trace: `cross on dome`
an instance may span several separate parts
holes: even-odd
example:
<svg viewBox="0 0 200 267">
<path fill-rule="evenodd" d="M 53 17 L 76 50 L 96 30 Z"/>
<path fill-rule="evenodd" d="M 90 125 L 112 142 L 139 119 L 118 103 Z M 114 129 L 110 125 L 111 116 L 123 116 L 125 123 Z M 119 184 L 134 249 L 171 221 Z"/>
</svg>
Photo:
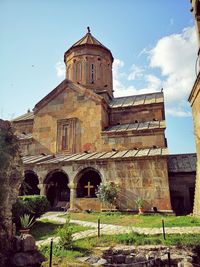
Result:
<svg viewBox="0 0 200 267">
<path fill-rule="evenodd" d="M 87 27 L 88 33 L 90 33 L 90 27 L 89 26 Z"/>
</svg>

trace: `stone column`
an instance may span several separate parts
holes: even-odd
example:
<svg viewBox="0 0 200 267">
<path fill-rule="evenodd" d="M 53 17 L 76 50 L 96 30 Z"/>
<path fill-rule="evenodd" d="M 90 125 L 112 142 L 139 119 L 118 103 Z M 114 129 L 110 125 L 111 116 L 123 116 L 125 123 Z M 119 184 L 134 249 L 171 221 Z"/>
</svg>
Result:
<svg viewBox="0 0 200 267">
<path fill-rule="evenodd" d="M 76 192 L 77 184 L 75 183 L 69 183 L 68 186 L 70 189 L 70 207 L 69 211 L 72 211 L 72 213 L 75 209 Z"/>
<path fill-rule="evenodd" d="M 40 195 L 45 195 L 45 184 L 41 183 L 40 184 L 39 182 L 38 187 L 40 190 Z"/>
</svg>

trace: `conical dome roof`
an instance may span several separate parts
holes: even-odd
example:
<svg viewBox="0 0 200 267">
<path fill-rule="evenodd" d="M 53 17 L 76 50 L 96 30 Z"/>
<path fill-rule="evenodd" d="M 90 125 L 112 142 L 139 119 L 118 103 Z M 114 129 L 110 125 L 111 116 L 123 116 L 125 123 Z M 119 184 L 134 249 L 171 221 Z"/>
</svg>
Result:
<svg viewBox="0 0 200 267">
<path fill-rule="evenodd" d="M 85 36 L 84 36 L 68 49 L 65 54 L 69 53 L 74 48 L 87 45 L 92 46 L 98 46 L 104 49 L 105 50 L 107 50 L 111 56 L 111 57 L 113 61 L 113 57 L 111 51 L 100 42 L 91 34 L 90 29 L 91 28 L 87 27 L 88 32 L 87 32 Z"/>
</svg>

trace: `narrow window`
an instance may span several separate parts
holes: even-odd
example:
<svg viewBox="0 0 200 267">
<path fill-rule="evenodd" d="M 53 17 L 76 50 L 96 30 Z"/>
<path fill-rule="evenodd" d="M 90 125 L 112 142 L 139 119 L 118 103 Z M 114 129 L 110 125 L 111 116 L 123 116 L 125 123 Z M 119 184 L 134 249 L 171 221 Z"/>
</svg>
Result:
<svg viewBox="0 0 200 267">
<path fill-rule="evenodd" d="M 81 62 L 77 63 L 77 76 L 76 74 L 77 78 L 77 82 L 81 82 L 82 76 L 82 69 Z"/>
<path fill-rule="evenodd" d="M 62 134 L 62 150 L 68 149 L 68 125 L 63 125 Z"/>
<path fill-rule="evenodd" d="M 77 79 L 77 64 L 75 63 L 74 62 L 73 73 L 74 71 L 73 76 L 73 80 L 76 81 Z"/>
<path fill-rule="evenodd" d="M 75 153 L 76 149 L 75 145 L 76 135 L 76 123 L 77 119 L 75 118 L 72 118 L 68 119 L 62 119 L 57 121 L 57 151 L 60 152 L 67 151 L 73 153 Z"/>
<path fill-rule="evenodd" d="M 91 83 L 94 83 L 94 64 L 91 64 Z"/>
</svg>

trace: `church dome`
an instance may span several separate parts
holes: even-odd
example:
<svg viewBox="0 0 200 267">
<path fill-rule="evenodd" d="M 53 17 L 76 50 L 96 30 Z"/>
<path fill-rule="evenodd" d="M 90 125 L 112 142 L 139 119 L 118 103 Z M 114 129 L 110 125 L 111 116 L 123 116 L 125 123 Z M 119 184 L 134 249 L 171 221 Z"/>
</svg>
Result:
<svg viewBox="0 0 200 267">
<path fill-rule="evenodd" d="M 71 81 L 82 85 L 98 94 L 100 94 L 105 98 L 109 100 L 113 98 L 112 70 L 113 57 L 111 51 L 107 48 L 92 35 L 89 26 L 87 29 L 88 31 L 85 36 L 84 36 L 67 50 L 64 55 L 64 60 L 66 67 L 66 79 Z"/>
<path fill-rule="evenodd" d="M 99 48 L 97 47 L 104 49 L 110 54 L 112 61 L 113 63 L 113 57 L 111 51 L 106 47 L 92 35 L 90 31 L 90 27 L 87 27 L 88 32 L 79 40 L 74 44 L 65 52 L 65 56 L 64 57 L 66 57 L 66 55 L 70 53 L 72 50 L 82 46 L 93 46 Z"/>
</svg>

